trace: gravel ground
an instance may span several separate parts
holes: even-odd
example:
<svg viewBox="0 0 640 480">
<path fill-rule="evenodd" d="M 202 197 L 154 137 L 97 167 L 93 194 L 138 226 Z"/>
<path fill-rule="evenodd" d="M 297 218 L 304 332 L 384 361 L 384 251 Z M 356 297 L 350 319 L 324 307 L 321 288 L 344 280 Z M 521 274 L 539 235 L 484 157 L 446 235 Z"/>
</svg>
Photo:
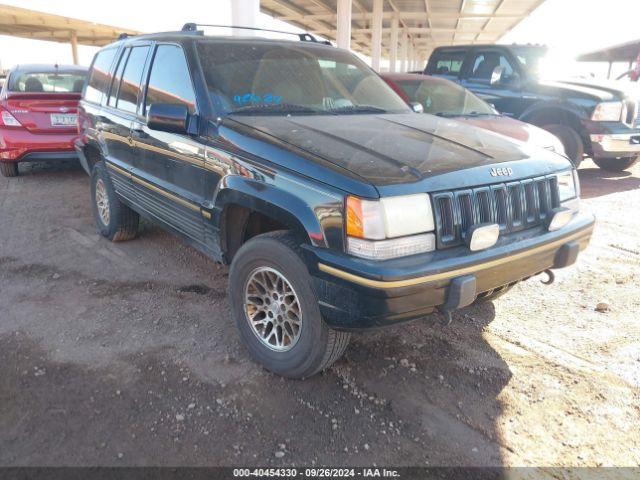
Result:
<svg viewBox="0 0 640 480">
<path fill-rule="evenodd" d="M 583 188 L 583 207 L 597 214 L 598 222 L 592 243 L 573 268 L 558 272 L 554 286 L 543 286 L 537 278 L 518 285 L 505 298 L 456 312 L 452 326 L 440 327 L 436 317 L 395 328 L 355 336 L 344 358 L 327 372 L 305 381 L 288 381 L 269 374 L 250 361 L 233 326 L 226 297 L 227 270 L 151 224 L 144 224 L 139 239 L 114 245 L 98 236 L 90 216 L 88 178 L 76 165 L 34 166 L 15 179 L 0 179 L 0 465 L 376 465 L 640 466 L 640 327 L 638 323 L 640 275 L 640 165 L 632 173 L 608 174 L 587 161 L 580 171 Z"/>
</svg>

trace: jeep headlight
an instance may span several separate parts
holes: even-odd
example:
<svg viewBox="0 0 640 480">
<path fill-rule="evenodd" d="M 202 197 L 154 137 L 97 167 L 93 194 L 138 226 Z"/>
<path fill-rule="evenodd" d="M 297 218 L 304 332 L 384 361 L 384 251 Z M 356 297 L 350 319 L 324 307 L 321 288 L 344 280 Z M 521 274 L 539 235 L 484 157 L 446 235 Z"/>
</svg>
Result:
<svg viewBox="0 0 640 480">
<path fill-rule="evenodd" d="M 595 121 L 620 121 L 622 117 L 624 106 L 623 102 L 602 102 L 597 104 L 592 114 L 591 119 Z"/>
<path fill-rule="evenodd" d="M 346 197 L 346 216 L 347 252 L 353 255 L 368 259 L 383 260 L 416 254 L 435 250 L 434 219 L 429 196 L 424 193 L 410 195 L 387 197 L 376 200 L 367 200 L 352 196 Z"/>
</svg>

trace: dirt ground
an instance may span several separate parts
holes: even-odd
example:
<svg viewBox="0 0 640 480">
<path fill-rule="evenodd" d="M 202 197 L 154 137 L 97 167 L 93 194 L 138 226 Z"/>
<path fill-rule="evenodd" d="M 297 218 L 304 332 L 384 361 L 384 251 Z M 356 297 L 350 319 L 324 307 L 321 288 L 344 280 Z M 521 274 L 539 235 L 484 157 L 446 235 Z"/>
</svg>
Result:
<svg viewBox="0 0 640 480">
<path fill-rule="evenodd" d="M 608 174 L 587 161 L 580 170 L 585 208 L 599 218 L 592 243 L 573 268 L 558 272 L 556 284 L 548 288 L 535 278 L 519 285 L 501 300 L 456 312 L 452 326 L 440 327 L 436 317 L 396 328 L 355 336 L 344 358 L 325 373 L 305 381 L 287 381 L 266 372 L 249 360 L 233 324 L 226 298 L 227 270 L 153 225 L 145 224 L 138 240 L 113 245 L 97 235 L 89 210 L 89 179 L 75 164 L 26 168 L 18 179 L 0 178 L 0 465 L 291 465 L 640 466 L 640 234 L 640 165 L 632 173 Z"/>
</svg>

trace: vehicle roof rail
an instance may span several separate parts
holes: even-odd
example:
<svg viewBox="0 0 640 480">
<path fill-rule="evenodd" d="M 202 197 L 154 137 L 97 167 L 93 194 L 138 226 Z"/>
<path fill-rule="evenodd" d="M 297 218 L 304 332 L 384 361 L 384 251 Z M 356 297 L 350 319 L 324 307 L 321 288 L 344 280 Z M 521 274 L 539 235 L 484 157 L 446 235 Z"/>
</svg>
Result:
<svg viewBox="0 0 640 480">
<path fill-rule="evenodd" d="M 183 32 L 193 32 L 197 31 L 198 27 L 206 27 L 223 28 L 247 30 L 254 31 L 276 33 L 297 36 L 300 41 L 310 42 L 328 45 L 333 45 L 328 41 L 318 39 L 310 33 L 306 32 L 298 33 L 253 27 L 213 24 L 207 24 L 185 23 L 182 29 Z"/>
</svg>

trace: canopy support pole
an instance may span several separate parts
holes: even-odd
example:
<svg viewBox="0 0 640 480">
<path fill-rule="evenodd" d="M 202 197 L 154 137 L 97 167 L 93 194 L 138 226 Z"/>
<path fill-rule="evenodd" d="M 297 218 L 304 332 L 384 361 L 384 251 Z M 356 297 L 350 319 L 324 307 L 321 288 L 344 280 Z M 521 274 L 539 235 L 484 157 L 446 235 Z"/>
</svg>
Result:
<svg viewBox="0 0 640 480">
<path fill-rule="evenodd" d="M 350 49 L 351 39 L 352 0 L 337 0 L 337 48 Z"/>
<path fill-rule="evenodd" d="M 382 49 L 382 24 L 383 4 L 383 0 L 374 0 L 373 5 L 373 15 L 371 27 L 372 29 L 372 68 L 376 71 L 380 72 L 380 65 Z"/>
<path fill-rule="evenodd" d="M 75 65 L 79 65 L 78 46 L 78 42 L 77 33 L 78 32 L 72 31 L 70 36 L 70 40 L 72 53 L 73 64 Z"/>
<path fill-rule="evenodd" d="M 391 22 L 390 47 L 389 72 L 396 72 L 397 68 L 398 41 L 398 31 L 399 21 L 397 17 L 394 17 Z"/>
<path fill-rule="evenodd" d="M 258 17 L 260 10 L 260 0 L 231 0 L 232 14 L 232 25 L 246 27 L 258 27 Z M 254 36 L 257 32 L 250 30 L 240 29 L 236 29 L 232 31 L 234 36 Z"/>
</svg>

